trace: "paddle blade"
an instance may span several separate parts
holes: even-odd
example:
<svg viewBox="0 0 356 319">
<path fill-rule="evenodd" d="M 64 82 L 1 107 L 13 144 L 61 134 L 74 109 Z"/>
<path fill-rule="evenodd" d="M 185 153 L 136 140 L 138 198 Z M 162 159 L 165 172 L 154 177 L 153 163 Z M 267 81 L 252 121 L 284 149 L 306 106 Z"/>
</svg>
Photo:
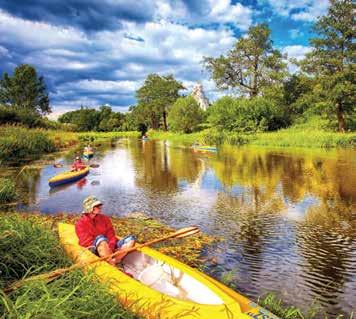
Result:
<svg viewBox="0 0 356 319">
<path fill-rule="evenodd" d="M 173 238 L 182 238 L 188 236 L 190 236 L 196 234 L 200 232 L 200 229 L 196 226 L 193 226 L 189 227 L 183 228 L 179 230 L 175 233 Z"/>
<path fill-rule="evenodd" d="M 97 168 L 101 165 L 97 164 L 91 164 L 90 167 L 93 168 Z"/>
</svg>

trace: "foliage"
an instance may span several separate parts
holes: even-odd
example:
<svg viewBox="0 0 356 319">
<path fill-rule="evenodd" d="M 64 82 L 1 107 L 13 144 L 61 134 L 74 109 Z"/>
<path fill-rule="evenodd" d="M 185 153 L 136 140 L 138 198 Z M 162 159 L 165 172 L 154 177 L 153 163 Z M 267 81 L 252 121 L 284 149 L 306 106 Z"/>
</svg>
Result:
<svg viewBox="0 0 356 319">
<path fill-rule="evenodd" d="M 9 107 L 23 108 L 41 114 L 45 114 L 50 112 L 49 100 L 43 76 L 38 76 L 35 68 L 27 64 L 23 64 L 15 68 L 12 78 L 6 71 L 0 81 L 0 103 L 2 103 Z"/>
<path fill-rule="evenodd" d="M 244 98 L 236 98 L 225 96 L 214 103 L 209 109 L 208 121 L 215 127 L 220 130 L 234 131 L 239 132 L 245 132 L 266 131 L 275 130 L 280 128 L 286 126 L 286 122 L 284 118 L 285 117 L 282 111 L 278 109 L 276 105 L 270 100 L 260 97 L 256 97 L 249 100 Z"/>
<path fill-rule="evenodd" d="M 250 27 L 246 37 L 241 37 L 237 42 L 234 48 L 225 56 L 221 55 L 219 58 L 207 57 L 203 58 L 206 69 L 211 73 L 212 78 L 216 83 L 219 89 L 237 89 L 240 93 L 249 95 L 250 97 L 254 97 L 262 93 L 263 89 L 273 84 L 280 83 L 286 74 L 286 65 L 283 61 L 283 57 L 279 51 L 273 48 L 270 36 L 271 31 L 266 24 L 261 24 Z"/>
<path fill-rule="evenodd" d="M 16 199 L 17 198 L 17 194 L 15 184 L 11 179 L 5 178 L 0 178 L 0 203 L 3 203 L 10 202 Z"/>
<path fill-rule="evenodd" d="M 179 91 L 186 88 L 172 76 L 174 75 L 161 76 L 157 74 L 151 74 L 147 76 L 142 87 L 136 92 L 136 96 L 138 103 L 138 109 L 145 115 L 143 116 L 151 121 L 149 123 L 151 128 L 155 129 L 159 128 L 161 118 L 163 121 L 163 126 L 166 132 L 168 128 L 166 119 L 169 108 L 177 99 L 179 96 Z"/>
<path fill-rule="evenodd" d="M 12 124 L 16 123 L 24 125 L 31 128 L 36 127 L 44 127 L 46 124 L 42 117 L 36 112 L 28 108 L 8 107 L 10 106 L 0 105 L 0 125 L 7 124 Z"/>
<path fill-rule="evenodd" d="M 61 115 L 58 119 L 59 122 L 65 124 L 70 124 L 73 126 L 71 128 L 81 132 L 86 131 L 101 131 L 105 132 L 112 131 L 120 131 L 124 129 L 125 115 L 119 112 L 113 112 L 110 106 L 101 106 L 98 111 L 92 108 L 82 107 L 79 110 L 67 112 Z"/>
<path fill-rule="evenodd" d="M 196 131 L 198 127 L 198 125 L 202 123 L 204 115 L 202 110 L 192 96 L 187 97 L 178 98 L 171 108 L 168 117 L 168 121 L 169 127 L 172 131 L 177 132 L 190 133 Z"/>
<path fill-rule="evenodd" d="M 355 106 L 356 102 L 354 92 L 356 91 L 355 76 L 356 71 L 354 62 L 355 56 L 354 50 L 355 46 L 354 40 L 355 24 L 354 13 L 355 9 L 355 5 L 352 0 L 330 0 L 330 5 L 327 15 L 320 17 L 315 25 L 314 30 L 318 37 L 310 40 L 313 50 L 307 54 L 305 59 L 301 64 L 302 70 L 310 75 L 314 76 L 314 86 L 311 94 L 317 97 L 317 101 L 316 106 L 323 110 L 324 113 L 332 115 L 337 118 L 339 131 L 343 132 L 346 128 L 346 123 L 345 116 L 350 115 L 351 119 L 356 114 Z"/>
<path fill-rule="evenodd" d="M 2 126 L 0 129 L 0 164 L 7 163 L 16 163 L 27 160 L 39 158 L 41 154 L 48 153 L 55 150 L 55 143 L 48 136 L 45 131 L 38 129 L 28 129 L 18 126 Z"/>
</svg>

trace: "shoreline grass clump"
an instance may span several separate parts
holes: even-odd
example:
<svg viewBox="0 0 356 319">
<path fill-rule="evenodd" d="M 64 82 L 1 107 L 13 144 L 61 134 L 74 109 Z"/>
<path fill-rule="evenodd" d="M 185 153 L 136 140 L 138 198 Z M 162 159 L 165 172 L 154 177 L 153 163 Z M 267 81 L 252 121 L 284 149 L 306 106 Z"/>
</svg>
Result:
<svg viewBox="0 0 356 319">
<path fill-rule="evenodd" d="M 6 178 L 0 178 L 0 204 L 5 203 L 11 202 L 15 200 L 18 196 L 16 189 L 15 183 L 10 179 Z"/>
<path fill-rule="evenodd" d="M 30 215 L 12 214 L 0 214 L 0 254 L 2 258 L 0 265 L 0 312 L 3 318 L 16 319 L 37 318 L 112 318 L 133 319 L 138 317 L 124 309 L 117 303 L 116 298 L 107 291 L 106 287 L 98 283 L 93 273 L 84 274 L 80 271 L 73 271 L 49 283 L 40 280 L 27 283 L 20 288 L 8 294 L 4 293 L 3 289 L 13 282 L 37 274 L 45 273 L 60 268 L 69 266 L 71 262 L 65 254 L 55 233 L 51 228 L 52 223 Z"/>
<path fill-rule="evenodd" d="M 29 129 L 18 126 L 0 126 L 0 164 L 9 164 L 22 162 L 37 159 L 43 154 L 52 152 L 56 150 L 55 144 L 47 135 L 44 130 L 38 129 Z"/>
</svg>

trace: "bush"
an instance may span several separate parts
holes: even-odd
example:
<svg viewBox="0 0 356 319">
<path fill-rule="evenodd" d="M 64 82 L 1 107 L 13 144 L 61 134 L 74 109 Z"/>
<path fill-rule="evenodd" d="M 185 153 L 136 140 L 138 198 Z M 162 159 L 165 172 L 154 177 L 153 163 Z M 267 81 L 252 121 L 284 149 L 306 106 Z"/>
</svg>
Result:
<svg viewBox="0 0 356 319">
<path fill-rule="evenodd" d="M 0 108 L 0 125 L 11 124 L 15 123 L 24 125 L 30 128 L 37 127 L 44 127 L 46 126 L 44 121 L 39 114 L 34 111 L 28 109 L 22 108 L 18 108 L 1 105 Z"/>
<path fill-rule="evenodd" d="M 189 96 L 187 97 L 178 98 L 171 108 L 168 115 L 168 124 L 170 129 L 175 132 L 191 133 L 197 130 L 199 125 L 203 120 L 203 112 L 193 97 Z"/>
<path fill-rule="evenodd" d="M 269 131 L 278 129 L 286 126 L 287 120 L 283 111 L 279 109 L 272 101 L 261 97 L 257 97 L 252 99 L 240 98 L 234 98 L 226 96 L 215 102 L 209 110 L 208 120 L 211 124 L 219 129 L 230 131 L 243 132 L 247 133 L 259 131 Z"/>
</svg>

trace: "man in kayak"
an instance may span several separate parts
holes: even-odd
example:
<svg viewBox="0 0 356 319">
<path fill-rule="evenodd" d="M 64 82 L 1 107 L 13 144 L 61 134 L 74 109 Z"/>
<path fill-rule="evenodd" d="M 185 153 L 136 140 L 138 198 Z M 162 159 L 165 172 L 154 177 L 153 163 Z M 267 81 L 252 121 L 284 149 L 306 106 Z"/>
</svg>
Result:
<svg viewBox="0 0 356 319">
<path fill-rule="evenodd" d="M 101 257 L 107 256 L 116 251 L 132 247 L 134 246 L 136 238 L 132 235 L 127 236 L 120 240 L 117 239 L 110 218 L 103 214 L 102 210 L 103 203 L 93 196 L 89 196 L 83 200 L 83 206 L 84 210 L 80 219 L 75 223 L 75 230 L 79 240 L 79 245 L 90 249 L 94 253 Z M 125 254 L 121 254 L 107 261 L 113 265 L 121 261 Z"/>
<path fill-rule="evenodd" d="M 79 171 L 85 168 L 86 167 L 85 164 L 84 164 L 79 156 L 78 155 L 75 159 L 75 161 L 72 166 L 72 171 Z"/>
</svg>

